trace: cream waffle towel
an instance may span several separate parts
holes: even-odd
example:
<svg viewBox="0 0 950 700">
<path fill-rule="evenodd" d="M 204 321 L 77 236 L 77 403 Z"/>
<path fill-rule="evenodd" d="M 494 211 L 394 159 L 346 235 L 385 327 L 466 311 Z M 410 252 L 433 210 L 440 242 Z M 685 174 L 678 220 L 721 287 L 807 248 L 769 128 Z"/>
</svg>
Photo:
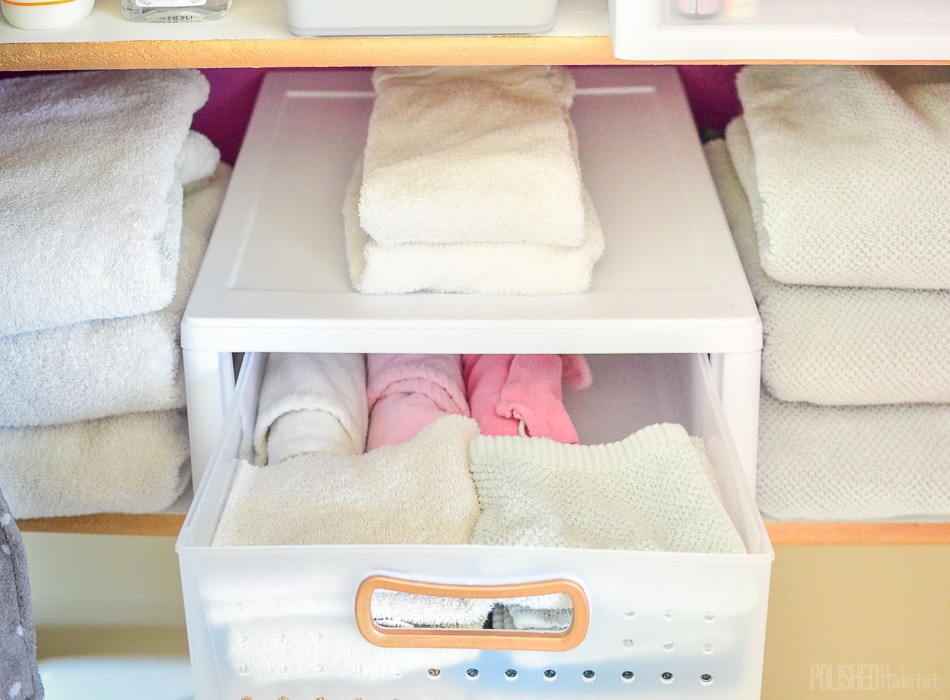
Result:
<svg viewBox="0 0 950 700">
<path fill-rule="evenodd" d="M 736 172 L 745 173 L 745 183 L 751 188 L 755 186 L 748 140 L 744 137 L 742 121 L 734 121 L 726 130 L 729 153 L 721 140 L 707 144 L 706 155 L 763 323 L 762 379 L 770 394 L 781 400 L 840 405 L 929 402 L 950 402 L 950 291 L 861 288 L 834 288 L 804 285 L 787 285 L 773 281 L 761 268 L 753 219 L 757 214 L 754 195 L 747 198 Z"/>
<path fill-rule="evenodd" d="M 0 482 L 15 518 L 70 516 L 102 512 L 151 513 L 163 510 L 173 504 L 190 481 L 189 447 L 187 423 L 184 411 L 141 413 L 40 428 L 0 429 Z"/>
<path fill-rule="evenodd" d="M 240 461 L 213 542 L 215 546 L 317 544 L 468 544 L 478 513 L 478 503 L 469 468 L 468 445 L 478 431 L 477 423 L 469 418 L 452 415 L 437 420 L 408 442 L 379 448 L 363 455 L 339 455 L 324 453 L 309 453 L 263 467 Z"/>
<path fill-rule="evenodd" d="M 764 393 L 761 397 L 757 483 L 757 503 L 765 517 L 778 520 L 846 521 L 930 517 L 950 518 L 950 480 L 947 469 L 950 446 L 950 405 L 914 405 L 821 407 L 805 403 L 780 402 Z"/>
<path fill-rule="evenodd" d="M 775 280 L 786 283 L 823 285 L 950 289 L 950 69 L 852 66 L 748 66 L 737 75 L 737 85 L 752 143 L 761 209 L 759 239 L 762 268 Z"/>
<path fill-rule="evenodd" d="M 357 204 L 361 177 L 361 164 L 357 163 L 344 200 L 344 221 L 347 257 L 351 282 L 357 291 L 370 294 L 394 294 L 421 291 L 493 294 L 513 294 L 532 295 L 584 293 L 589 289 L 595 265 L 604 252 L 604 236 L 590 197 L 584 192 L 586 214 L 584 239 L 580 246 L 572 247 L 535 243 L 452 243 L 377 245 L 361 227 Z"/>
<path fill-rule="evenodd" d="M 180 334 L 181 320 L 227 187 L 231 170 L 229 165 L 205 162 L 211 169 L 190 167 L 195 175 L 203 176 L 199 188 L 185 195 L 177 287 L 172 303 L 159 312 L 123 318 L 87 322 L 59 328 L 0 338 L 0 427 L 46 426 L 138 412 L 158 411 L 185 407 L 185 401 Z"/>
<path fill-rule="evenodd" d="M 372 74 L 377 95 L 370 119 L 364 159 L 364 178 L 359 198 L 359 213 L 363 228 L 379 245 L 491 242 L 541 243 L 566 246 L 579 246 L 584 238 L 584 208 L 576 141 L 569 113 L 575 87 L 572 75 L 564 68 L 548 66 L 478 66 L 474 67 L 381 67 Z"/>
<path fill-rule="evenodd" d="M 325 452 L 343 455 L 356 455 L 364 453 L 368 428 L 368 413 L 366 387 L 366 360 L 363 354 L 331 353 L 270 353 L 267 358 L 254 431 L 255 462 L 259 464 L 270 464 L 308 452 Z"/>
<path fill-rule="evenodd" d="M 199 71 L 191 69 L 75 72 L 18 77 L 0 81 L 0 118 L 4 136 L 0 149 L 0 266 L 4 281 L 0 288 L 0 335 L 9 335 L 89 321 L 154 312 L 166 307 L 174 297 L 180 246 L 182 190 L 175 168 L 194 114 L 207 100 L 210 85 Z"/>
<path fill-rule="evenodd" d="M 548 439 L 513 436 L 478 436 L 471 443 L 472 470 L 482 511 L 472 541 L 476 544 L 634 550 L 643 551 L 745 553 L 745 546 L 705 471 L 701 458 L 685 428 L 676 424 L 657 424 L 645 427 L 619 442 L 595 445 L 568 445 Z"/>
</svg>

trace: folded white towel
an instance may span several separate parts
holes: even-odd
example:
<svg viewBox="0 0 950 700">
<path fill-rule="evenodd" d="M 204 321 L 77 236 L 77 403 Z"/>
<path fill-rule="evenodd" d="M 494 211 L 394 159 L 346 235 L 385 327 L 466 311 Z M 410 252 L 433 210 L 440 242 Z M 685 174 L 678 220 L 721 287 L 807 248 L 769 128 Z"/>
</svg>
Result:
<svg viewBox="0 0 950 700">
<path fill-rule="evenodd" d="M 584 237 L 584 210 L 576 141 L 569 113 L 574 91 L 574 78 L 561 66 L 478 66 L 472 67 L 377 67 L 372 78 L 377 93 L 368 128 L 359 211 L 363 227 L 380 246 L 413 243 L 514 242 L 578 246 Z"/>
<path fill-rule="evenodd" d="M 746 66 L 737 76 L 737 85 L 753 147 L 762 214 L 759 239 L 762 267 L 776 281 L 801 284 L 950 289 L 950 70 L 944 67 L 913 70 L 862 66 Z"/>
<path fill-rule="evenodd" d="M 240 460 L 213 541 L 214 546 L 314 544 L 462 544 L 470 542 L 479 507 L 469 468 L 468 442 L 479 432 L 475 420 L 452 414 L 436 421 L 408 442 L 379 448 L 363 455 L 340 455 L 325 453 L 307 453 L 262 468 Z"/>
<path fill-rule="evenodd" d="M 567 594 L 548 594 L 546 595 L 507 599 L 498 603 L 493 610 L 492 619 L 492 629 L 532 631 L 562 631 L 568 629 L 573 621 L 573 604 Z"/>
<path fill-rule="evenodd" d="M 181 320 L 228 184 L 231 168 L 215 161 L 209 169 L 192 167 L 193 174 L 203 177 L 201 187 L 185 196 L 176 293 L 170 304 L 159 312 L 130 317 L 80 323 L 64 327 L 0 338 L 0 426 L 12 427 L 43 426 L 87 420 L 122 414 L 184 408 L 185 401 L 180 334 Z"/>
<path fill-rule="evenodd" d="M 182 190 L 175 168 L 195 111 L 207 101 L 210 85 L 199 71 L 191 69 L 75 72 L 19 77 L 0 81 L 0 119 L 4 134 L 0 151 L 0 262 L 4 282 L 0 287 L 0 335 L 10 335 L 88 321 L 154 312 L 168 306 L 174 294 L 179 254 Z"/>
<path fill-rule="evenodd" d="M 707 144 L 706 152 L 715 183 L 758 308 L 763 327 L 762 379 L 770 394 L 781 400 L 833 405 L 868 405 L 889 403 L 950 402 L 950 291 L 784 285 L 773 280 L 761 269 L 754 223 L 758 211 L 754 194 L 748 198 L 736 173 L 743 176 L 747 187 L 755 187 L 749 142 L 738 119 L 727 127 L 728 152 L 721 139 Z"/>
<path fill-rule="evenodd" d="M 368 428 L 368 408 L 366 394 L 366 360 L 363 354 L 329 353 L 271 353 L 267 358 L 254 430 L 255 461 L 259 464 L 270 464 L 307 452 L 325 452 L 343 455 L 358 455 L 364 452 Z"/>
<path fill-rule="evenodd" d="M 825 407 L 804 403 L 780 402 L 764 393 L 761 397 L 757 483 L 757 502 L 764 516 L 779 520 L 849 521 L 923 517 L 950 517 L 950 482 L 947 471 L 947 456 L 950 451 L 950 405 L 905 405 L 846 407 Z"/>
<path fill-rule="evenodd" d="M 426 596 L 382 589 L 377 589 L 372 596 L 370 609 L 374 622 L 382 627 L 403 628 L 435 628 L 482 629 L 494 605 L 494 601 L 490 599 Z"/>
<path fill-rule="evenodd" d="M 650 425 L 617 442 L 597 445 L 564 444 L 549 439 L 514 436 L 478 436 L 471 443 L 471 466 L 482 511 L 475 528 L 473 544 L 690 552 L 742 553 L 746 551 L 741 538 L 710 481 L 692 439 L 680 424 Z"/>
<path fill-rule="evenodd" d="M 580 246 L 572 247 L 533 243 L 469 243 L 376 245 L 361 227 L 357 204 L 361 177 L 361 164 L 357 163 L 344 200 L 344 224 L 350 277 L 355 290 L 370 294 L 393 294 L 426 291 L 454 293 L 509 294 L 539 295 L 584 293 L 590 288 L 594 266 L 604 252 L 604 236 L 589 194 L 583 193 L 586 211 L 584 241 Z"/>
<path fill-rule="evenodd" d="M 101 512 L 148 513 L 160 511 L 172 505 L 182 493 L 190 480 L 189 444 L 186 418 L 183 411 L 140 413 L 48 427 L 0 429 L 0 480 L 15 518 L 26 518 L 80 515 Z"/>
</svg>

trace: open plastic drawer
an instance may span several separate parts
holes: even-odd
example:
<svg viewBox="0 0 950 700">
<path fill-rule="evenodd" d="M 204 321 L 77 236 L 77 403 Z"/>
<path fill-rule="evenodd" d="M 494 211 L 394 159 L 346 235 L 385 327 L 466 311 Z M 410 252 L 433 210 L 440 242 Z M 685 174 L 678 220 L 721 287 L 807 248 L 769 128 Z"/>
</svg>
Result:
<svg viewBox="0 0 950 700">
<path fill-rule="evenodd" d="M 734 61 L 784 61 L 805 60 L 828 61 L 941 61 L 950 59 L 950 7 L 942 0 L 609 0 L 609 16 L 615 57 L 631 60 L 673 61 L 729 60 Z"/>
<path fill-rule="evenodd" d="M 565 401 L 583 444 L 611 442 L 654 422 L 677 422 L 705 442 L 722 500 L 749 553 L 729 555 L 514 547 L 398 545 L 338 545 L 215 547 L 210 545 L 229 492 L 236 457 L 251 458 L 249 450 L 265 355 L 252 352 L 246 356 L 220 441 L 177 541 L 196 699 L 279 698 L 459 700 L 476 698 L 625 697 L 753 699 L 760 696 L 768 591 L 773 551 L 738 463 L 704 354 L 588 355 L 595 383 L 587 390 L 566 395 Z M 420 649 L 379 646 L 365 639 L 358 627 L 357 591 L 375 574 L 434 584 L 496 586 L 562 579 L 573 583 L 586 603 L 590 623 L 573 648 L 558 650 L 527 649 L 505 642 L 488 649 L 451 644 Z"/>
</svg>

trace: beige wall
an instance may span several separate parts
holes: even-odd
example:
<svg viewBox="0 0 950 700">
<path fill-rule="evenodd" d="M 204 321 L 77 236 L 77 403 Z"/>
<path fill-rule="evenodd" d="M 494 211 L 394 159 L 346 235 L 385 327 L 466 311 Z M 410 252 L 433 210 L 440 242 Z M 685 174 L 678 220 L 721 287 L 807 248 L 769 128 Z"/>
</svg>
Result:
<svg viewBox="0 0 950 700">
<path fill-rule="evenodd" d="M 772 577 L 763 690 L 764 700 L 799 700 L 811 698 L 912 698 L 919 700 L 950 698 L 950 546 L 845 547 L 841 546 L 778 547 Z M 186 653 L 182 603 L 173 538 L 162 538 L 24 533 L 28 554 L 41 656 L 89 653 Z M 886 689 L 886 684 L 908 685 L 907 689 Z"/>
</svg>

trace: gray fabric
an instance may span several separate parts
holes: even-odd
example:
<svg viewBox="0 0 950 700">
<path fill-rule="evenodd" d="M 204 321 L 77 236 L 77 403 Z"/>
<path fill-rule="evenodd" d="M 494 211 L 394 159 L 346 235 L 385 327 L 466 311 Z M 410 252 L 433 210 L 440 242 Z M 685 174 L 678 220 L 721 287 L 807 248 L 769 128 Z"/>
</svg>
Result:
<svg viewBox="0 0 950 700">
<path fill-rule="evenodd" d="M 32 614 L 28 570 L 25 552 L 20 532 L 3 495 L 0 490 L 0 697 L 16 700 L 42 700 L 44 694 L 36 659 L 36 635 Z"/>
</svg>

